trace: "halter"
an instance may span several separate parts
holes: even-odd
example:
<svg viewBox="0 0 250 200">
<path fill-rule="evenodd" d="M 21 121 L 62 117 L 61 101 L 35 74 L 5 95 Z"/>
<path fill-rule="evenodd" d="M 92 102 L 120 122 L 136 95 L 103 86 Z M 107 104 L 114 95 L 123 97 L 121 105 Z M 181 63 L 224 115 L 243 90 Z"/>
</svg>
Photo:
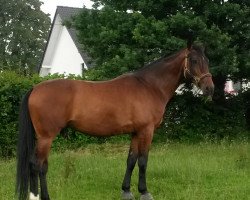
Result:
<svg viewBox="0 0 250 200">
<path fill-rule="evenodd" d="M 207 73 L 200 75 L 202 76 L 197 76 L 193 75 L 189 69 L 188 68 L 188 58 L 189 58 L 187 54 L 187 52 L 185 57 L 184 72 L 184 76 L 187 80 L 187 78 L 186 74 L 188 73 L 194 80 L 195 84 L 198 85 L 200 81 L 206 77 L 212 77 L 212 74 L 211 73 Z"/>
</svg>

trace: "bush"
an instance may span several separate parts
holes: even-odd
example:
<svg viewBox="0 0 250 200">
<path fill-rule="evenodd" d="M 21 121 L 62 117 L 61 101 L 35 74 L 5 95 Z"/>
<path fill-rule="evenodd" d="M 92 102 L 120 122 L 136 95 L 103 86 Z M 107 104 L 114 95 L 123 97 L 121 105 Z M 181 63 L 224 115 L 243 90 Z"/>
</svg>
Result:
<svg viewBox="0 0 250 200">
<path fill-rule="evenodd" d="M 28 78 L 17 74 L 13 72 L 0 72 L 0 102 L 1 100 L 0 108 L 1 112 L 0 113 L 0 125 L 1 123 L 0 132 L 0 139 L 1 143 L 0 150 L 0 156 L 8 157 L 9 156 L 13 156 L 15 152 L 17 137 L 18 122 L 17 118 L 19 111 L 20 100 L 21 100 L 23 95 L 36 83 L 40 81 L 39 77 L 35 76 L 32 78 Z"/>
<path fill-rule="evenodd" d="M 162 126 L 159 132 L 169 139 L 181 141 L 190 141 L 194 142 L 208 140 L 218 140 L 226 138 L 230 140 L 237 138 L 249 138 L 249 133 L 247 129 L 245 117 L 244 113 L 245 111 L 245 103 L 244 99 L 242 95 L 228 97 L 225 105 L 217 105 L 213 102 L 207 102 L 201 97 L 194 97 L 191 92 L 187 92 L 183 95 L 174 97 L 169 105 L 165 114 L 164 124 Z"/>
</svg>

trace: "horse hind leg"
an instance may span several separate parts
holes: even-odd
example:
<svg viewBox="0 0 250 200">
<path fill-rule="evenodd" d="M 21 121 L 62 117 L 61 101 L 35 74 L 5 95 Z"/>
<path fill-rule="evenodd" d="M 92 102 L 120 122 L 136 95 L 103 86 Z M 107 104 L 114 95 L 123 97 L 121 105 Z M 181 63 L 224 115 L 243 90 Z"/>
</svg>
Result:
<svg viewBox="0 0 250 200">
<path fill-rule="evenodd" d="M 38 183 L 39 166 L 37 161 L 35 153 L 34 153 L 30 161 L 30 194 L 29 199 L 32 200 L 39 200 Z"/>
<path fill-rule="evenodd" d="M 31 163 L 32 167 L 31 168 L 30 187 L 30 200 L 39 200 L 38 189 L 38 177 L 39 175 L 40 182 L 41 196 L 41 200 L 50 200 L 49 194 L 48 192 L 46 176 L 48 169 L 48 157 L 52 142 L 53 138 L 45 138 L 47 139 L 42 138 L 38 138 L 37 142 L 36 151 L 34 158 L 33 158 Z"/>
<path fill-rule="evenodd" d="M 49 200 L 50 198 L 48 193 L 47 182 L 46 176 L 48 169 L 48 163 L 47 159 L 46 159 L 41 167 L 39 174 L 40 181 L 41 191 L 41 199 L 44 200 Z"/>
</svg>

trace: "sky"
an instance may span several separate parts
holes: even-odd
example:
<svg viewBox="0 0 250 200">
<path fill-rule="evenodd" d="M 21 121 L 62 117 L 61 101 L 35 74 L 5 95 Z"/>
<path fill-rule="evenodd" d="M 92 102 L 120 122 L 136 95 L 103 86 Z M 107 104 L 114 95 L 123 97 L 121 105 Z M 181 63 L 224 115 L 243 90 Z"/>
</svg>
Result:
<svg viewBox="0 0 250 200">
<path fill-rule="evenodd" d="M 44 3 L 41 7 L 41 10 L 47 14 L 50 14 L 50 18 L 53 19 L 56 9 L 57 6 L 63 6 L 74 7 L 78 7 L 82 8 L 84 4 L 87 8 L 91 8 L 93 3 L 91 0 L 39 0 L 42 1 Z"/>
</svg>

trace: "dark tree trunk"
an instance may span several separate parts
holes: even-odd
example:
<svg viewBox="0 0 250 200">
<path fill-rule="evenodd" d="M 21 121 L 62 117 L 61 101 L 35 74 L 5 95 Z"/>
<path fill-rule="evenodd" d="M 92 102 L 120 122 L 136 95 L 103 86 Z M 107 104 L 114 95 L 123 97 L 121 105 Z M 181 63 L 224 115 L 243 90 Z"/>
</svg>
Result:
<svg viewBox="0 0 250 200">
<path fill-rule="evenodd" d="M 215 103 L 221 105 L 225 105 L 225 94 L 224 90 L 227 77 L 225 75 L 219 74 L 213 77 L 213 80 L 215 87 L 214 95 L 213 99 Z"/>
</svg>

